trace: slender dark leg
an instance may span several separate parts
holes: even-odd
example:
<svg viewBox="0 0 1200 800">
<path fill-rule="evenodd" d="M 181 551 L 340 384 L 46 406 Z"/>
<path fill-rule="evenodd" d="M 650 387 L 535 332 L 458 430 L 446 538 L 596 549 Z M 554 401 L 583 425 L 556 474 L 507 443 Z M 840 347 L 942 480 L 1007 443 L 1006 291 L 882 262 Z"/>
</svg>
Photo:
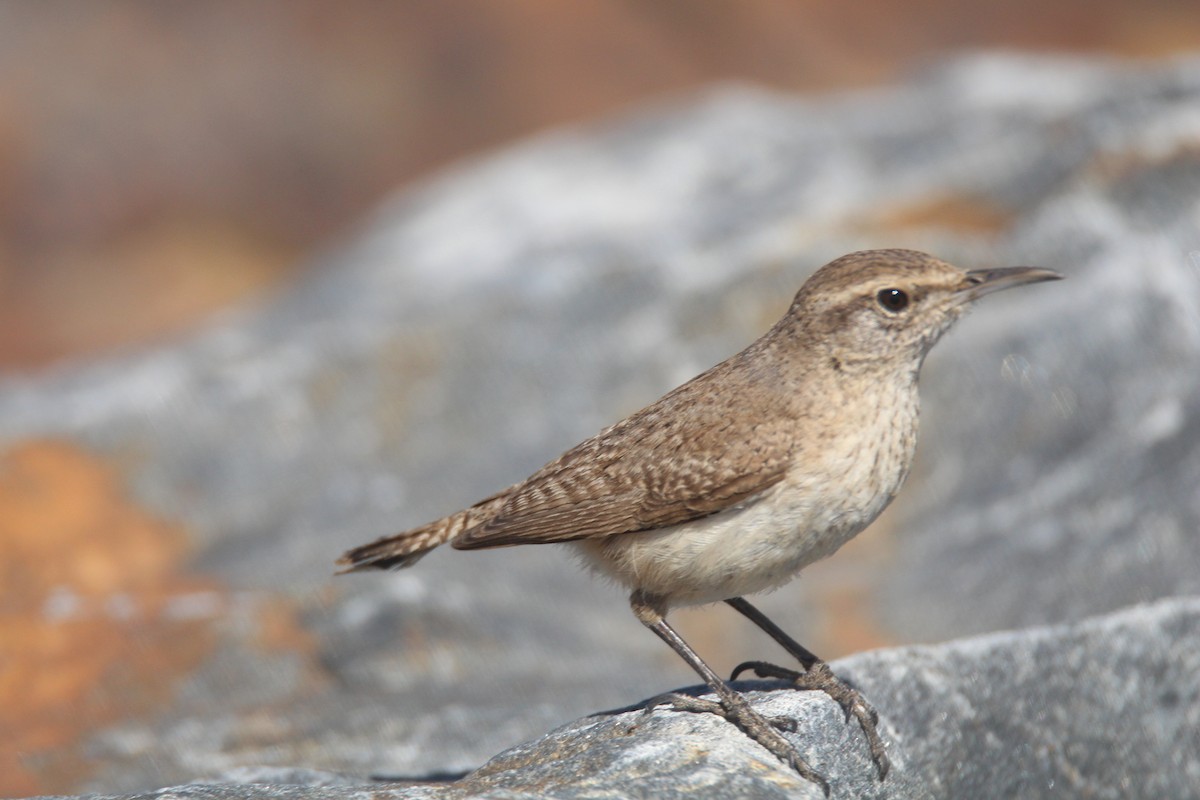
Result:
<svg viewBox="0 0 1200 800">
<path fill-rule="evenodd" d="M 752 621 L 799 661 L 805 671 L 801 673 L 764 662 L 753 661 L 741 663 L 734 671 L 731 680 L 735 680 L 743 671 L 752 671 L 760 677 L 777 678 L 791 681 L 797 689 L 823 691 L 842 707 L 847 723 L 852 717 L 857 720 L 867 740 L 872 759 L 876 766 L 881 780 L 887 776 L 890 766 L 882 740 L 877 731 L 878 715 L 857 690 L 836 676 L 824 661 L 795 641 L 753 605 L 740 596 L 726 600 L 729 605 Z"/>
<path fill-rule="evenodd" d="M 633 611 L 640 621 L 662 639 L 699 674 L 719 699 L 718 703 L 680 695 L 664 695 L 651 701 L 649 708 L 667 703 L 679 711 L 715 713 L 733 723 L 749 737 L 794 769 L 804 778 L 820 786 L 828 797 L 830 790 L 827 781 L 807 764 L 792 744 L 776 730 L 777 723 L 754 711 L 746 699 L 717 675 L 664 619 L 664 603 L 635 591 L 631 601 Z"/>
<path fill-rule="evenodd" d="M 752 621 L 799 661 L 806 671 L 822 660 L 793 639 L 759 610 L 742 597 L 734 597 L 724 601 L 729 605 Z"/>
</svg>

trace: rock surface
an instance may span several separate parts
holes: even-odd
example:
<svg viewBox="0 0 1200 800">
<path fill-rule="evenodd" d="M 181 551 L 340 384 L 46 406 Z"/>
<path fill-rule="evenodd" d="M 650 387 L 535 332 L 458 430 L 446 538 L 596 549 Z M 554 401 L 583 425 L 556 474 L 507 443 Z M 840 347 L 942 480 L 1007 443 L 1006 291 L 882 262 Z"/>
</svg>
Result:
<svg viewBox="0 0 1200 800">
<path fill-rule="evenodd" d="M 794 693 L 765 683 L 743 685 L 762 712 L 798 720 L 795 738 L 807 758 L 830 780 L 832 798 L 927 798 L 1190 797 L 1200 788 L 1200 599 L 1165 601 L 1073 625 L 990 635 L 941 645 L 886 649 L 854 656 L 834 665 L 872 698 L 883 721 L 893 769 L 883 782 L 877 780 L 861 734 L 828 699 L 809 693 Z M 370 795 L 403 798 L 521 797 L 585 798 L 683 798 L 687 797 L 824 798 L 823 792 L 794 774 L 718 717 L 656 710 L 648 716 L 638 710 L 584 718 L 503 753 L 458 782 L 404 786 L 378 781 Z M 362 798 L 367 784 L 337 775 L 264 769 L 224 775 L 224 782 L 180 787 L 136 798 Z M 322 788 L 299 793 L 297 785 Z"/>
<path fill-rule="evenodd" d="M 686 667 L 634 621 L 619 593 L 590 580 L 556 549 L 434 554 L 406 573 L 330 581 L 331 562 L 346 547 L 455 509 L 521 477 L 567 447 L 750 342 L 783 310 L 807 273 L 837 254 L 871 246 L 916 247 L 968 267 L 1032 262 L 1061 270 L 1069 280 L 989 302 L 938 346 L 922 375 L 925 426 L 917 466 L 893 513 L 838 556 L 762 602 L 766 611 L 818 652 L 926 641 L 997 629 L 1073 621 L 1136 603 L 1200 592 L 1200 117 L 1200 60 L 1147 66 L 1011 57 L 965 59 L 891 89 L 806 100 L 732 87 L 588 129 L 549 134 L 399 196 L 296 289 L 170 346 L 0 385 L 0 445 L 11 448 L 49 437 L 108 463 L 137 505 L 187 532 L 189 577 L 204 583 L 150 607 L 206 645 L 176 674 L 157 662 L 182 644 L 121 651 L 169 675 L 169 694 L 147 711 L 112 713 L 64 747 L 81 776 L 69 790 L 142 791 L 248 765 L 298 765 L 331 772 L 420 776 L 462 772 L 565 721 L 694 681 Z M 1155 680 L 1159 698 L 1194 696 L 1194 676 L 1131 661 L 1094 686 L 1077 680 L 1094 655 L 1189 645 L 1162 623 L 1148 640 L 1131 638 L 1147 611 L 1064 635 L 1083 651 L 1039 635 L 1011 640 L 1014 651 L 1067 667 L 1073 688 L 1092 692 L 1089 710 L 1064 703 L 1063 691 L 999 699 L 935 741 L 932 720 L 888 711 L 959 703 L 904 660 L 965 691 L 1008 679 L 1035 688 L 1038 680 L 961 656 L 1007 638 L 916 651 L 890 650 L 845 662 L 889 720 L 906 761 L 935 797 L 990 796 L 981 787 L 1027 789 L 1043 779 L 1091 781 L 1099 796 L 1133 796 L 1164 775 L 1135 780 L 1159 757 L 1179 709 L 1141 697 L 1140 682 Z M 764 655 L 765 643 L 729 623 L 717 608 L 692 618 L 686 633 L 717 663 Z M 82 590 L 60 586 L 30 606 L 41 624 L 79 621 Z M 1036 724 L 1086 710 L 1096 728 L 1057 744 L 1039 738 Z M 127 628 L 139 621 L 137 586 L 101 601 L 95 614 Z M 116 523 L 103 516 L 86 546 L 61 548 L 13 575 L 88 548 L 99 559 Z M 16 753 L 30 775 L 61 773 L 63 755 L 29 749 Z M 655 716 L 651 729 L 673 736 L 692 722 Z M 1122 716 L 1142 700 L 1163 715 Z M 1195 777 L 1178 761 L 1163 772 Z"/>
</svg>

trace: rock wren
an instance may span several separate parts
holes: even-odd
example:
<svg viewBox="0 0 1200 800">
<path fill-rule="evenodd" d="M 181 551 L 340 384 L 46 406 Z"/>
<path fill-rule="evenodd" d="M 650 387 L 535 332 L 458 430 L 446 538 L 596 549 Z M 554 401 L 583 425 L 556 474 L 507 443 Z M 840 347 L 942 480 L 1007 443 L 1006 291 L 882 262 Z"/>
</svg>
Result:
<svg viewBox="0 0 1200 800">
<path fill-rule="evenodd" d="M 719 700 L 665 694 L 650 704 L 720 714 L 806 778 L 829 788 L 780 732 L 795 728 L 789 720 L 764 718 L 702 660 L 665 620 L 670 607 L 724 601 L 759 626 L 800 662 L 803 672 L 751 661 L 735 669 L 788 680 L 797 688 L 826 692 L 860 723 L 881 778 L 886 776 L 889 762 L 876 729 L 877 715 L 855 690 L 835 676 L 822 661 L 783 632 L 741 596 L 779 587 L 803 567 L 829 555 L 871 523 L 894 498 L 913 462 L 918 422 L 917 374 L 928 351 L 976 299 L 995 290 L 1062 277 L 1050 270 L 1028 267 L 966 271 L 909 249 L 854 252 L 823 266 L 802 286 L 783 319 L 749 347 L 558 457 L 526 479 L 446 518 L 350 550 L 337 562 L 347 570 L 405 568 L 444 542 L 463 550 L 526 544 L 569 543 L 590 568 L 630 588 L 633 613 L 702 676 Z"/>
</svg>

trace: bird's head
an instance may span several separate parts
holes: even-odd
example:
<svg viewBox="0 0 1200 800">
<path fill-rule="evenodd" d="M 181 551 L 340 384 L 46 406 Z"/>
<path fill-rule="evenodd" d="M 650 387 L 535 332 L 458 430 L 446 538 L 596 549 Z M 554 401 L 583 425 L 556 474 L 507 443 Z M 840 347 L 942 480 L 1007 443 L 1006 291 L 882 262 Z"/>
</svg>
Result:
<svg viewBox="0 0 1200 800">
<path fill-rule="evenodd" d="M 1017 267 L 966 271 L 918 251 L 893 249 L 854 252 L 836 259 L 815 272 L 800 289 L 785 320 L 810 343 L 822 342 L 834 368 L 850 370 L 886 366 L 917 371 L 927 352 L 949 328 L 979 297 L 1000 289 L 1061 278 L 1057 272 L 1037 267 Z"/>
</svg>

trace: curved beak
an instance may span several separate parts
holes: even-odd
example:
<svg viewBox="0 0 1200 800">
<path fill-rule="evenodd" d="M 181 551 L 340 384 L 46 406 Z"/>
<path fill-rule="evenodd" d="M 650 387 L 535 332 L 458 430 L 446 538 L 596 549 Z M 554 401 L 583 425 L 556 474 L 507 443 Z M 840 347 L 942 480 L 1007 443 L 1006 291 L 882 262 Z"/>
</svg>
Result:
<svg viewBox="0 0 1200 800">
<path fill-rule="evenodd" d="M 1034 283 L 1062 279 L 1063 275 L 1052 270 L 1038 267 L 1021 266 L 1005 268 L 973 270 L 967 272 L 962 287 L 955 292 L 967 302 L 973 301 L 986 294 L 1017 286 Z"/>
</svg>

